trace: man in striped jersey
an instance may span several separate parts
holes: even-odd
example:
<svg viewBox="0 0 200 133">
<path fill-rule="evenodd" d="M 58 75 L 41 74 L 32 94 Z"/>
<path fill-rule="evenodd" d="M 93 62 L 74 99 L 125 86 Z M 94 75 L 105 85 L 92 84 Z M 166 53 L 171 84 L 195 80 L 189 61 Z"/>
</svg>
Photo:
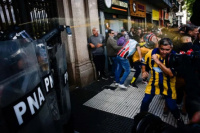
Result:
<svg viewBox="0 0 200 133">
<path fill-rule="evenodd" d="M 147 34 L 144 35 L 144 40 L 147 44 L 148 43 L 151 41 L 155 43 L 155 47 L 158 47 L 158 39 L 156 35 L 152 32 L 152 28 L 150 27 L 148 27 L 147 30 Z"/>
<path fill-rule="evenodd" d="M 176 54 L 174 53 L 176 52 L 172 51 L 173 46 L 172 41 L 168 38 L 164 38 L 160 40 L 159 44 L 159 48 L 156 48 L 148 52 L 145 57 L 145 61 L 143 66 L 142 67 L 142 77 L 144 78 L 148 77 L 149 73 L 145 71 L 145 67 L 149 67 L 151 74 L 151 76 L 147 86 L 146 85 L 145 95 L 142 101 L 140 112 L 147 112 L 149 108 L 149 105 L 155 95 L 159 95 L 161 93 L 164 95 L 167 105 L 170 110 L 177 121 L 177 125 L 180 126 L 184 124 L 180 116 L 180 113 L 176 104 L 176 91 L 175 87 L 176 79 L 175 72 L 173 68 L 167 68 L 165 65 L 165 59 L 166 55 L 172 53 Z"/>
<path fill-rule="evenodd" d="M 118 42 L 123 44 L 121 45 L 125 46 L 118 52 L 116 60 L 117 60 L 117 67 L 115 73 L 115 78 L 116 84 L 114 85 L 118 85 L 120 88 L 127 89 L 127 88 L 124 84 L 124 83 L 130 72 L 130 67 L 129 60 L 127 58 L 130 56 L 137 50 L 139 54 L 140 58 L 140 60 L 142 59 L 141 55 L 140 46 L 138 42 L 132 39 L 130 39 L 126 42 L 122 40 L 121 41 L 123 42 Z M 120 80 L 120 76 L 121 74 L 123 68 L 124 70 L 124 71 L 123 75 Z"/>
</svg>

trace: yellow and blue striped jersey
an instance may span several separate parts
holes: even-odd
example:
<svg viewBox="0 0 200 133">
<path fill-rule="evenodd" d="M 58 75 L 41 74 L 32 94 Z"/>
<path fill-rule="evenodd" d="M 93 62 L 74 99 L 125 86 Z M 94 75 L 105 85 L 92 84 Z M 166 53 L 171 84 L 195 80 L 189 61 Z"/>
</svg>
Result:
<svg viewBox="0 0 200 133">
<path fill-rule="evenodd" d="M 157 48 L 154 49 L 149 51 L 145 56 L 145 60 L 143 64 L 143 65 L 147 65 L 145 66 L 149 67 L 151 76 L 149 80 L 148 85 L 146 87 L 145 93 L 148 94 L 155 94 L 157 95 L 161 93 L 170 97 L 173 99 L 176 99 L 176 92 L 175 87 L 176 77 L 174 76 L 170 78 L 169 76 L 162 72 L 162 71 L 159 67 L 154 61 L 151 56 L 154 54 L 156 54 L 157 55 L 159 60 L 164 64 L 165 64 L 165 60 L 159 55 L 159 49 Z M 175 75 L 175 72 L 173 68 L 170 68 L 173 74 Z M 171 52 L 174 53 L 174 51 Z"/>
</svg>

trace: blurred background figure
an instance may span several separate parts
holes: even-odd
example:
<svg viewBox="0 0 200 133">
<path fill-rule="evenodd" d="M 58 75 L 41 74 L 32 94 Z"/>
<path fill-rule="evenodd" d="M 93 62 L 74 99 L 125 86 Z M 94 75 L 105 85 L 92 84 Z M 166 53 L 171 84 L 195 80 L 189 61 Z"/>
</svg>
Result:
<svg viewBox="0 0 200 133">
<path fill-rule="evenodd" d="M 129 32 L 128 33 L 130 39 L 134 39 L 135 33 L 136 33 L 134 27 L 131 27 Z"/>
<path fill-rule="evenodd" d="M 141 27 L 138 27 L 136 31 L 135 35 L 133 39 L 137 41 L 138 42 L 140 42 L 140 36 L 143 34 L 142 31 Z"/>
<path fill-rule="evenodd" d="M 187 23 L 185 32 L 184 36 L 188 36 L 191 37 L 192 41 L 193 43 L 197 37 L 198 32 L 199 34 L 198 28 L 199 27 L 192 24 L 188 24 Z"/>
<path fill-rule="evenodd" d="M 199 29 L 199 34 L 198 32 L 197 37 L 193 44 L 196 45 L 200 48 L 200 27 Z"/>
<path fill-rule="evenodd" d="M 124 30 L 126 29 L 122 29 L 121 31 L 121 35 L 125 37 L 124 38 L 126 39 L 127 42 L 129 39 L 128 33 Z"/>
</svg>

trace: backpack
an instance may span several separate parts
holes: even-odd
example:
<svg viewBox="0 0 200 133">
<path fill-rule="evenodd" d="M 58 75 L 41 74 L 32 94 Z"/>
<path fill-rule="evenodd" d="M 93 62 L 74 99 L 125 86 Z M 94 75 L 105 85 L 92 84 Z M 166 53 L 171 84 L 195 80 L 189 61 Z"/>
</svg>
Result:
<svg viewBox="0 0 200 133">
<path fill-rule="evenodd" d="M 119 55 L 121 57 L 126 58 L 134 54 L 136 50 L 136 45 L 137 47 L 138 42 L 132 39 L 129 39 L 129 41 L 127 41 L 122 49 L 121 48 L 117 55 Z"/>
<path fill-rule="evenodd" d="M 117 45 L 120 46 L 124 46 L 126 42 L 126 40 L 124 36 L 120 37 L 117 41 Z"/>
</svg>

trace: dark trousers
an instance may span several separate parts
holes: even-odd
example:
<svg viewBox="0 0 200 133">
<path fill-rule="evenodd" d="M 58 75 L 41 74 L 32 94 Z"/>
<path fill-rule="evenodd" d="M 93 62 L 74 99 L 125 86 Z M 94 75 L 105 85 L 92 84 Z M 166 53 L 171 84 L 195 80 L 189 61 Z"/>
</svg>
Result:
<svg viewBox="0 0 200 133">
<path fill-rule="evenodd" d="M 185 100 L 186 95 L 185 92 L 185 86 L 186 86 L 185 82 L 183 78 L 179 76 L 177 76 L 176 79 L 176 87 L 175 85 L 177 96 L 176 103 L 179 104 L 181 104 L 183 101 L 183 105 L 181 109 L 182 113 L 186 113 L 186 107 L 185 103 L 186 105 Z M 169 110 L 167 104 L 165 104 L 164 110 L 167 111 Z"/>
<path fill-rule="evenodd" d="M 165 99 L 166 102 L 168 107 L 175 118 L 178 119 L 180 118 L 180 113 L 176 104 L 176 100 L 175 99 L 171 99 L 170 97 L 164 95 Z M 142 105 L 141 104 L 140 112 L 148 112 L 149 107 L 149 103 L 150 104 L 152 100 L 155 95 L 153 94 L 145 94 L 145 97 L 143 98 Z"/>
<path fill-rule="evenodd" d="M 133 61 L 132 57 L 133 59 L 133 55 L 129 56 L 128 58 L 130 65 L 130 66 L 132 69 L 134 65 Z"/>
<path fill-rule="evenodd" d="M 96 70 L 98 77 L 101 76 L 99 77 L 105 76 L 105 71 L 104 73 L 105 65 L 105 55 L 93 55 L 93 61 L 95 65 L 96 69 Z M 100 76 L 99 74 L 100 71 Z"/>
<path fill-rule="evenodd" d="M 117 67 L 117 61 L 116 56 L 111 56 L 113 57 L 110 56 L 109 58 L 112 63 L 111 66 L 111 75 L 114 76 L 115 76 L 115 71 Z"/>
<path fill-rule="evenodd" d="M 185 81 L 182 77 L 178 76 L 176 78 L 176 85 L 177 99 L 177 104 L 181 104 L 183 100 L 184 97 L 185 87 L 186 86 Z"/>
<path fill-rule="evenodd" d="M 139 61 L 133 63 L 134 68 L 136 71 L 133 77 L 135 80 L 132 82 L 136 83 L 136 81 L 139 76 L 141 72 L 141 62 Z"/>
</svg>

